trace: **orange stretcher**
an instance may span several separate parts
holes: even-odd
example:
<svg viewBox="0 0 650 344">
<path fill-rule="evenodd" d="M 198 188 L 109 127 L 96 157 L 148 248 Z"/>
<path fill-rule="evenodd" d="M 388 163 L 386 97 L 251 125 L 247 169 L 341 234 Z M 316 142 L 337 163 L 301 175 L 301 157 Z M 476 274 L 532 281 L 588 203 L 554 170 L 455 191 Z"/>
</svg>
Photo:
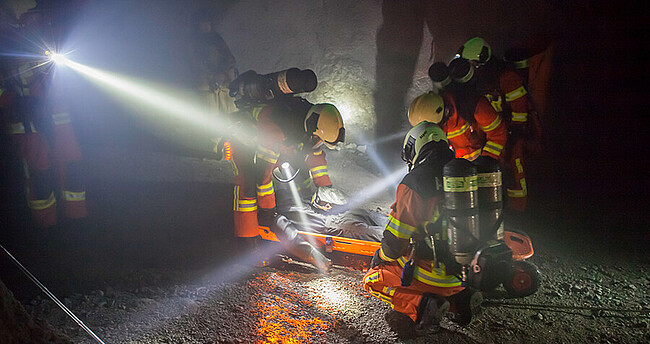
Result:
<svg viewBox="0 0 650 344">
<path fill-rule="evenodd" d="M 320 246 L 319 249 L 322 249 L 326 252 L 333 252 L 335 251 L 345 253 L 372 257 L 376 250 L 380 249 L 381 243 L 379 242 L 375 242 L 329 235 L 300 231 L 297 232 L 311 243 L 315 243 Z M 267 227 L 260 226 L 259 229 L 262 239 L 266 240 L 279 242 L 279 240 L 273 232 Z"/>
</svg>

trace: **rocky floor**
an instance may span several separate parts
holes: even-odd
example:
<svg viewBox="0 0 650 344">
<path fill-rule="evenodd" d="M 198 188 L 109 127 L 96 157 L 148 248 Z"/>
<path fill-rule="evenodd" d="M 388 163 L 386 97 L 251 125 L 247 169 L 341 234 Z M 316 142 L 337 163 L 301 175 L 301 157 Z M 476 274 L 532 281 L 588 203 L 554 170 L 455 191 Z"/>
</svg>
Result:
<svg viewBox="0 0 650 344">
<path fill-rule="evenodd" d="M 148 156 L 173 171 L 175 163 L 184 165 L 186 175 L 198 170 L 192 182 L 168 173 L 153 181 L 139 181 L 135 172 L 127 178 L 112 178 L 111 166 L 102 167 L 103 177 L 92 182 L 88 192 L 95 197 L 92 205 L 95 215 L 93 220 L 59 227 L 59 231 L 37 239 L 25 234 L 16 235 L 10 248 L 81 319 L 107 343 L 422 343 L 434 341 L 444 343 L 647 343 L 650 338 L 650 256 L 638 245 L 621 243 L 611 247 L 579 235 L 563 237 L 550 230 L 550 224 L 535 217 L 528 228 L 537 252 L 531 259 L 543 274 L 542 286 L 536 294 L 522 299 L 510 299 L 501 287 L 486 296 L 483 314 L 470 326 L 461 329 L 445 319 L 441 333 L 415 338 L 411 321 L 365 292 L 361 284 L 363 271 L 337 265 L 329 274 L 320 274 L 307 265 L 279 257 L 271 267 L 250 269 L 242 261 L 246 254 L 234 251 L 229 235 L 230 213 L 217 213 L 212 209 L 228 209 L 230 190 L 227 184 L 219 186 L 200 179 L 220 171 L 221 165 L 205 160 L 175 161 L 174 157 Z M 93 339 L 5 262 L 1 263 L 2 278 L 32 316 L 44 320 L 77 343 L 93 343 Z M 367 167 L 353 161 L 362 156 L 356 146 L 338 155 L 332 153 L 331 164 L 335 181 L 342 168 L 356 176 L 357 185 Z M 366 207 L 387 209 L 391 195 L 382 191 L 362 204 Z M 151 162 L 122 161 L 118 165 L 146 175 Z M 379 181 L 378 176 L 370 173 L 363 185 Z M 353 190 L 354 182 L 339 180 L 346 190 Z"/>
</svg>

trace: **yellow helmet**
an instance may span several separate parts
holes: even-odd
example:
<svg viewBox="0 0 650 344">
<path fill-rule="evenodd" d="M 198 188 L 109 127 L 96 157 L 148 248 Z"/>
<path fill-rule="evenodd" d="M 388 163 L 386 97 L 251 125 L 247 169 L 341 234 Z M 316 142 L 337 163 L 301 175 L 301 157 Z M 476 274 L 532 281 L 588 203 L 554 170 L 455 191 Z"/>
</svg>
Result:
<svg viewBox="0 0 650 344">
<path fill-rule="evenodd" d="M 470 61 L 474 61 L 477 65 L 482 65 L 489 61 L 491 57 L 491 50 L 490 46 L 483 38 L 479 37 L 474 37 L 466 42 L 463 46 L 460 47 L 456 57 L 461 57 Z"/>
<path fill-rule="evenodd" d="M 428 92 L 419 96 L 412 101 L 408 111 L 408 118 L 411 125 L 415 126 L 422 121 L 426 121 L 438 124 L 443 120 L 445 109 L 444 101 L 440 95 L 432 92 Z"/>
<path fill-rule="evenodd" d="M 327 103 L 323 103 L 319 104 L 316 104 L 311 107 L 304 121 L 304 124 L 306 132 L 317 136 L 327 144 L 331 145 L 335 145 L 340 142 L 343 142 L 345 138 L 345 131 L 342 117 L 338 109 L 334 105 Z"/>
</svg>

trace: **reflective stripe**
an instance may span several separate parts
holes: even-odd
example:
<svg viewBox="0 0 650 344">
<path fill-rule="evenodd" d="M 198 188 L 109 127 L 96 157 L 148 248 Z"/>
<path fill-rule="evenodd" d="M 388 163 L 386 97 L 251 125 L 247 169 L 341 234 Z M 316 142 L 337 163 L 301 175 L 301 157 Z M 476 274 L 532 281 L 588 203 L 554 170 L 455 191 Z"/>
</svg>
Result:
<svg viewBox="0 0 650 344">
<path fill-rule="evenodd" d="M 368 290 L 371 294 L 372 295 L 387 303 L 391 306 L 391 308 L 393 307 L 392 303 L 392 299 L 388 296 L 383 295 L 382 293 L 372 290 L 372 288 L 368 288 L 370 289 Z"/>
<path fill-rule="evenodd" d="M 47 199 L 37 200 L 29 200 L 29 208 L 33 209 L 34 210 L 42 210 L 48 208 L 52 206 L 56 203 L 56 199 L 53 192 L 52 191 Z"/>
<path fill-rule="evenodd" d="M 85 195 L 85 191 L 78 192 L 74 192 L 66 190 L 64 190 L 63 193 L 64 199 L 67 201 L 83 201 L 86 199 Z"/>
<path fill-rule="evenodd" d="M 277 163 L 278 157 L 279 159 L 280 154 L 275 152 L 274 151 L 264 147 L 258 145 L 257 148 L 257 152 L 256 156 L 261 159 L 270 163 L 273 164 Z"/>
<path fill-rule="evenodd" d="M 394 294 L 396 289 L 393 287 L 384 287 L 382 291 L 382 293 L 386 295 L 386 294 L 392 297 Z"/>
<path fill-rule="evenodd" d="M 261 106 L 253 108 L 252 113 L 253 118 L 257 121 L 260 113 L 262 111 L 263 107 L 264 106 Z"/>
<path fill-rule="evenodd" d="M 512 121 L 517 122 L 526 122 L 527 120 L 528 113 L 520 113 L 512 112 Z"/>
<path fill-rule="evenodd" d="M 310 171 L 312 178 L 315 178 L 323 176 L 328 174 L 327 166 L 325 165 L 321 165 L 323 166 L 318 166 L 310 169 Z"/>
<path fill-rule="evenodd" d="M 500 95 L 485 94 L 485 98 L 489 101 L 491 105 L 495 110 L 495 111 L 500 113 L 503 111 L 502 106 L 502 99 Z"/>
<path fill-rule="evenodd" d="M 233 210 L 240 212 L 249 212 L 257 210 L 257 199 L 239 199 L 239 186 L 235 184 L 234 191 Z"/>
<path fill-rule="evenodd" d="M 53 118 L 54 125 L 60 125 L 67 124 L 71 122 L 71 120 L 70 116 L 68 112 L 63 112 L 59 113 L 56 113 L 52 115 L 52 120 Z"/>
<path fill-rule="evenodd" d="M 382 247 L 380 247 L 379 254 L 380 258 L 385 261 L 393 261 L 397 260 L 395 258 L 391 258 L 385 255 L 385 254 Z"/>
<path fill-rule="evenodd" d="M 415 231 L 415 227 L 405 223 L 401 222 L 397 219 L 389 215 L 388 222 L 385 228 L 394 235 L 399 238 L 406 239 L 410 238 Z"/>
<path fill-rule="evenodd" d="M 523 167 L 521 163 L 521 159 L 520 158 L 516 158 L 515 160 L 515 164 L 517 168 L 518 172 L 519 173 L 523 173 Z"/>
<path fill-rule="evenodd" d="M 469 127 L 469 123 L 467 123 L 464 125 L 459 129 L 458 130 L 447 133 L 447 138 L 451 138 L 456 137 L 464 133 Z"/>
<path fill-rule="evenodd" d="M 275 193 L 274 192 L 273 181 L 272 181 L 267 184 L 263 185 L 258 185 L 257 188 L 257 195 L 259 196 L 263 196 L 271 194 Z"/>
<path fill-rule="evenodd" d="M 482 129 L 486 132 L 492 131 L 500 125 L 502 121 L 501 116 L 497 116 L 497 117 L 492 123 L 485 127 L 481 126 Z"/>
<path fill-rule="evenodd" d="M 527 94 L 527 93 L 526 89 L 522 86 L 520 86 L 520 87 L 510 92 L 505 95 L 505 98 L 507 102 L 511 102 L 522 97 L 523 96 Z"/>
<path fill-rule="evenodd" d="M 382 272 L 378 271 L 371 274 L 364 279 L 364 283 L 372 283 L 381 281 L 381 273 Z"/>
<path fill-rule="evenodd" d="M 312 152 L 313 155 L 319 155 L 323 154 L 323 152 L 321 148 L 320 150 Z"/>
<path fill-rule="evenodd" d="M 476 150 L 471 153 L 467 154 L 461 157 L 464 159 L 471 161 L 475 160 L 475 159 L 479 157 L 481 152 L 480 150 Z"/>
<path fill-rule="evenodd" d="M 522 60 L 514 62 L 514 67 L 517 69 L 523 69 L 528 67 L 529 63 L 528 59 L 524 59 L 526 60 Z"/>
<path fill-rule="evenodd" d="M 14 122 L 9 125 L 9 134 L 13 135 L 14 134 L 25 134 L 25 127 L 23 123 L 21 122 Z M 36 132 L 36 130 L 34 127 L 33 123 L 30 122 L 31 132 Z"/>
<path fill-rule="evenodd" d="M 461 281 L 456 278 L 457 277 L 446 275 L 440 268 L 429 271 L 421 267 L 416 265 L 414 272 L 414 278 L 423 283 L 434 286 L 443 287 L 457 287 L 461 285 Z M 407 260 L 404 256 L 398 259 L 398 262 L 402 268 L 403 268 Z"/>
<path fill-rule="evenodd" d="M 507 190 L 508 194 L 509 197 L 518 198 L 522 198 L 527 196 L 527 188 L 525 178 L 520 179 L 520 184 L 522 188 L 521 190 L 517 190 L 509 189 Z"/>
<path fill-rule="evenodd" d="M 230 159 L 232 160 L 228 160 L 231 162 L 231 166 L 233 170 L 234 176 L 238 176 L 239 172 L 238 174 L 238 169 L 236 164 L 234 160 L 235 159 Z"/>
<path fill-rule="evenodd" d="M 483 150 L 493 154 L 497 156 L 500 156 L 503 146 L 496 143 L 492 141 L 487 141 L 483 149 Z"/>
</svg>

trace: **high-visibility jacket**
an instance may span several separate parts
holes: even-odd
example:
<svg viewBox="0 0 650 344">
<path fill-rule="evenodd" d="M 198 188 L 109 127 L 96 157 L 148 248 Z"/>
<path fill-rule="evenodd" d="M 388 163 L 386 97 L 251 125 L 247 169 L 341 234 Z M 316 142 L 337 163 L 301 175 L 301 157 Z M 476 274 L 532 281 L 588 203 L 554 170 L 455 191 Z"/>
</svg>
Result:
<svg viewBox="0 0 650 344">
<path fill-rule="evenodd" d="M 425 161 L 413 169 L 402 181 L 398 187 L 395 202 L 392 206 L 379 251 L 379 256 L 387 263 L 374 267 L 367 272 L 363 280 L 364 288 L 372 295 L 389 304 L 393 309 L 406 315 L 415 321 L 418 314 L 418 307 L 424 293 L 430 293 L 444 297 L 450 296 L 465 289 L 458 278 L 446 274 L 444 264 L 434 267 L 432 261 L 417 257 L 412 283 L 407 287 L 402 287 L 400 278 L 403 268 L 408 261 L 410 252 L 409 245 L 411 238 L 422 240 L 422 227 L 428 222 L 435 222 L 439 214 L 438 207 L 443 195 L 442 184 L 442 169 L 444 164 L 452 158 L 451 152 L 447 159 Z"/>
<path fill-rule="evenodd" d="M 502 119 L 489 104 L 486 99 L 481 98 L 477 102 L 473 116 L 476 122 L 472 123 L 469 122 L 459 114 L 453 94 L 449 92 L 442 92 L 441 95 L 445 101 L 446 106 L 449 108 L 449 116 L 440 126 L 446 134 L 450 144 L 454 150 L 457 158 L 463 158 L 472 161 L 481 155 L 486 155 L 499 160 L 502 151 L 506 143 L 507 133 L 506 126 Z"/>
<path fill-rule="evenodd" d="M 306 167 L 313 182 L 317 187 L 332 185 L 327 168 L 327 162 L 321 143 L 313 137 L 307 137 L 304 127 L 304 119 L 312 104 L 306 101 L 297 98 L 289 104 L 282 103 L 266 105 L 253 108 L 249 115 L 255 124 L 257 143 L 253 146 L 247 146 L 245 142 L 233 141 L 232 157 L 231 161 L 235 178 L 234 204 L 235 234 L 239 237 L 251 237 L 259 234 L 257 215 L 258 207 L 265 209 L 275 208 L 275 191 L 273 186 L 272 171 L 275 167 L 286 161 L 291 162 L 294 168 Z"/>
</svg>

